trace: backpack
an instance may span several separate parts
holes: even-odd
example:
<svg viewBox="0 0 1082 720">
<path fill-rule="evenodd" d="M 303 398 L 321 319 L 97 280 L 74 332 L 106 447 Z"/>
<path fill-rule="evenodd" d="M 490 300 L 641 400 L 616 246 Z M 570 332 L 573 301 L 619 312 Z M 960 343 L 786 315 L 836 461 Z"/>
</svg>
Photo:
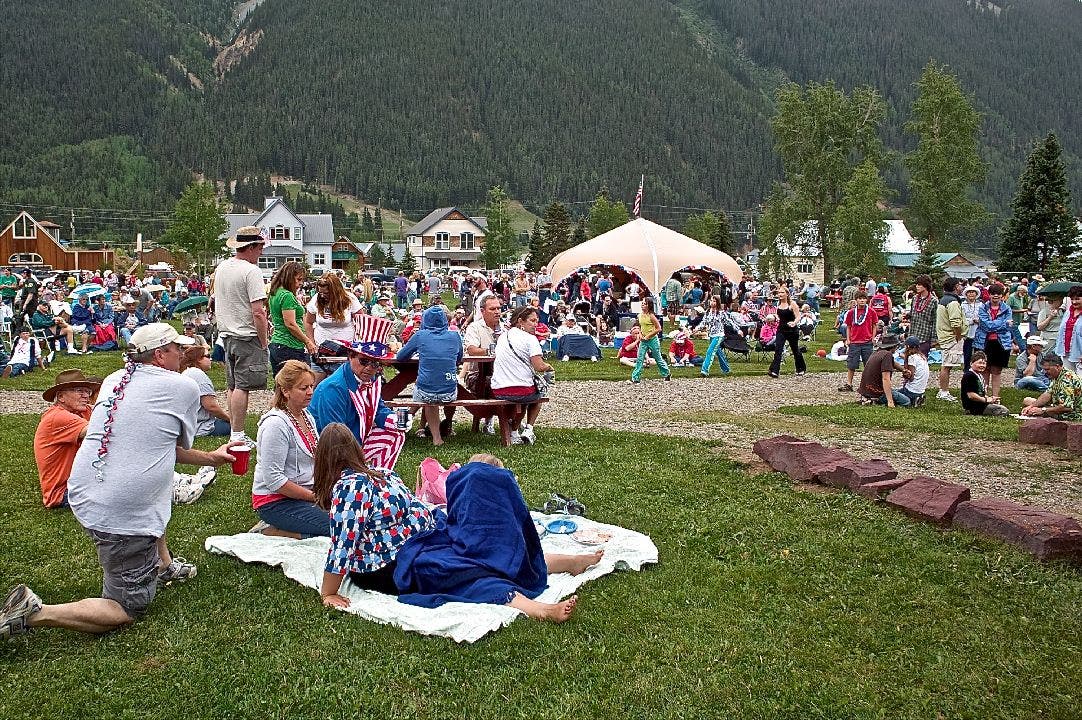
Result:
<svg viewBox="0 0 1082 720">
<path fill-rule="evenodd" d="M 417 482 L 415 489 L 415 494 L 417 498 L 431 505 L 447 505 L 445 482 L 448 475 L 460 467 L 460 463 L 454 463 L 449 467 L 445 469 L 438 460 L 428 457 L 423 460 L 418 467 Z"/>
</svg>

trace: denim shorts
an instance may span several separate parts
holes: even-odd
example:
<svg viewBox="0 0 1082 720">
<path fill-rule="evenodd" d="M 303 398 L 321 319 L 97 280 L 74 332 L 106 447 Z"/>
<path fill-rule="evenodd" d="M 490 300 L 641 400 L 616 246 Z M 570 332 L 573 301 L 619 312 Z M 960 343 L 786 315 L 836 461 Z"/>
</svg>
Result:
<svg viewBox="0 0 1082 720">
<path fill-rule="evenodd" d="M 457 399 L 457 387 L 449 393 L 427 393 L 416 387 L 413 393 L 412 401 L 425 404 L 441 404 L 453 402 Z"/>
<path fill-rule="evenodd" d="M 851 343 L 848 348 L 846 363 L 849 370 L 857 370 L 861 362 L 866 365 L 874 351 L 873 345 L 870 341 L 866 343 Z"/>
<path fill-rule="evenodd" d="M 157 538 L 146 536 L 127 536 L 87 529 L 96 546 L 99 562 L 103 570 L 103 582 L 102 597 L 117 602 L 133 620 L 142 617 L 156 593 L 160 559 L 157 547 Z"/>
</svg>

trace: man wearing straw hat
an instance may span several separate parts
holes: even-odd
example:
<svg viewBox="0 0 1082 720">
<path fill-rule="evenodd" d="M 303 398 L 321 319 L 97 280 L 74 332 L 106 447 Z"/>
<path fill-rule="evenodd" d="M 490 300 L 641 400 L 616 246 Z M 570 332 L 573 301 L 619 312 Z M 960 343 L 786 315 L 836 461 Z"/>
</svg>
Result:
<svg viewBox="0 0 1082 720">
<path fill-rule="evenodd" d="M 261 271 L 256 264 L 266 242 L 261 230 L 255 226 L 247 226 L 239 229 L 234 237 L 226 240 L 226 246 L 235 250 L 235 256 L 220 263 L 214 272 L 213 291 L 214 310 L 219 333 L 224 345 L 231 426 L 231 441 L 244 440 L 254 447 L 254 443 L 245 434 L 249 391 L 266 389 L 270 364 L 268 322 L 265 285 Z"/>
<path fill-rule="evenodd" d="M 90 414 L 90 400 L 98 391 L 102 382 L 101 378 L 86 376 L 81 369 L 69 369 L 58 374 L 54 384 L 42 393 L 43 400 L 54 403 L 42 416 L 34 436 L 33 445 L 42 493 L 43 504 L 48 508 L 67 507 L 67 483 L 77 451 L 85 436 Z"/>
<path fill-rule="evenodd" d="M 0 608 L 0 640 L 41 626 L 60 627 L 98 635 L 123 627 L 143 616 L 159 588 L 195 576 L 196 566 L 171 556 L 165 542 L 165 530 L 171 516 L 175 463 L 216 466 L 233 461 L 226 444 L 211 452 L 192 450 L 200 391 L 195 381 L 178 373 L 183 347 L 194 343 L 166 323 L 152 323 L 139 329 L 132 335 L 131 352 L 124 368 L 111 374 L 102 383 L 102 399 L 93 407 L 84 441 L 76 453 L 68 486 L 68 498 L 73 514 L 93 540 L 104 577 L 101 597 L 48 606 L 23 583 L 13 588 Z"/>
</svg>

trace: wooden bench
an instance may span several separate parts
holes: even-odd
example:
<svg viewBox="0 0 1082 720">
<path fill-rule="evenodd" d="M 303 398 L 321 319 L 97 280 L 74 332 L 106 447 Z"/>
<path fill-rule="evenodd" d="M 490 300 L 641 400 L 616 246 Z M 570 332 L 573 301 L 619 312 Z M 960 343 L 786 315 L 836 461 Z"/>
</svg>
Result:
<svg viewBox="0 0 1082 720">
<path fill-rule="evenodd" d="M 510 429 L 510 422 L 514 410 L 519 404 L 514 402 L 495 399 L 487 399 L 471 398 L 440 404 L 441 407 L 461 407 L 467 409 L 473 417 L 472 432 L 479 432 L 481 420 L 494 416 L 498 418 L 501 432 L 502 445 L 511 446 Z M 417 411 L 425 405 L 408 399 L 385 400 L 386 405 L 392 408 L 406 408 L 412 411 Z M 549 398 L 541 398 L 537 402 L 542 403 L 547 402 Z"/>
</svg>

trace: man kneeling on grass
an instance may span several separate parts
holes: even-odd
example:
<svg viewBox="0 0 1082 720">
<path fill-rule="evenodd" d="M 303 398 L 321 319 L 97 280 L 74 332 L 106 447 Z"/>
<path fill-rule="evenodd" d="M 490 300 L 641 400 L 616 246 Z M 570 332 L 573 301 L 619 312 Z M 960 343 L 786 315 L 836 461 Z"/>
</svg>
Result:
<svg viewBox="0 0 1082 720">
<path fill-rule="evenodd" d="M 210 453 L 192 449 L 200 391 L 195 381 L 178 373 L 183 346 L 195 343 L 164 322 L 142 326 L 132 335 L 131 352 L 125 367 L 111 374 L 101 385 L 103 399 L 93 407 L 84 441 L 76 454 L 68 484 L 68 501 L 75 517 L 93 539 L 104 574 L 102 597 L 48 606 L 23 583 L 11 590 L 0 610 L 0 640 L 40 626 L 61 627 L 98 635 L 127 625 L 144 615 L 158 588 L 196 575 L 196 566 L 171 556 L 165 542 L 165 529 L 171 515 L 175 463 L 216 466 L 232 461 L 225 444 Z"/>
<path fill-rule="evenodd" d="M 904 407 L 910 405 L 912 399 L 900 391 L 892 388 L 892 374 L 894 370 L 902 371 L 903 367 L 894 360 L 894 350 L 899 344 L 898 337 L 892 334 L 883 334 L 878 348 L 867 361 L 861 375 L 858 391 L 861 405 L 884 404 L 892 408 L 898 406 Z"/>
</svg>

